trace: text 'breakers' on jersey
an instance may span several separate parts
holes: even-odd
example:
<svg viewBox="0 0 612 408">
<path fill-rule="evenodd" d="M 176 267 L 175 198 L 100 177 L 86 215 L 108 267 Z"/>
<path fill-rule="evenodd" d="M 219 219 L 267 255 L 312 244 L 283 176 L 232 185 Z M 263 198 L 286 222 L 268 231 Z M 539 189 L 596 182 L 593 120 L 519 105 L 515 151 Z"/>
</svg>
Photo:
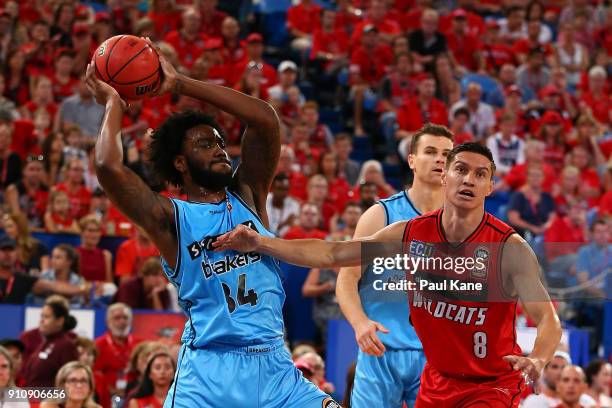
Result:
<svg viewBox="0 0 612 408">
<path fill-rule="evenodd" d="M 173 270 L 162 260 L 165 272 L 178 291 L 179 303 L 188 317 L 182 337 L 182 342 L 195 348 L 213 344 L 239 346 L 264 343 L 283 337 L 283 322 L 282 309 L 285 297 L 280 277 L 278 262 L 271 257 L 254 252 L 244 253 L 233 251 L 213 252 L 212 243 L 221 235 L 233 229 L 239 224 L 244 224 L 266 236 L 274 236 L 263 225 L 257 215 L 235 192 L 227 191 L 227 199 L 217 203 L 198 203 L 173 199 L 178 247 L 176 266 Z"/>
</svg>

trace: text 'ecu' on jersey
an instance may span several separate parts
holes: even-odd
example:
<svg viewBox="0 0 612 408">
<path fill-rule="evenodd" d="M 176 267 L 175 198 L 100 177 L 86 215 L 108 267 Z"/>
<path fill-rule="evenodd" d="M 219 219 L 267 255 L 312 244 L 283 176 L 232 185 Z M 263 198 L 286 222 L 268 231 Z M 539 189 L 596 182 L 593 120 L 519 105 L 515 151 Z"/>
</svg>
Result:
<svg viewBox="0 0 612 408">
<path fill-rule="evenodd" d="M 410 310 L 406 300 L 406 293 L 402 291 L 386 291 L 382 293 L 375 291 L 373 285 L 373 280 L 381 280 L 385 282 L 397 282 L 406 279 L 405 271 L 395 270 L 385 270 L 381 275 L 376 275 L 368 268 L 360 283 L 360 295 L 365 313 L 369 318 L 382 324 L 391 332 L 387 334 L 379 332 L 378 335 L 387 348 L 394 349 L 422 349 L 421 343 L 412 327 L 408 322 Z M 386 226 L 396 222 L 409 220 L 420 215 L 408 197 L 406 190 L 384 199 L 378 203 L 384 208 L 386 216 Z"/>
<path fill-rule="evenodd" d="M 513 370 L 502 357 L 506 355 L 521 355 L 521 350 L 516 341 L 515 323 L 517 299 L 506 296 L 503 286 L 503 279 L 500 266 L 502 253 L 501 247 L 514 232 L 511 227 L 485 212 L 482 221 L 473 233 L 459 245 L 449 244 L 444 235 L 441 222 L 443 210 L 437 210 L 411 220 L 406 227 L 403 240 L 405 249 L 411 257 L 419 257 L 425 260 L 455 259 L 459 257 L 479 259 L 484 268 L 458 268 L 459 263 L 451 264 L 451 268 L 435 266 L 418 268 L 412 278 L 417 290 L 408 291 L 412 323 L 422 343 L 428 363 L 445 376 L 461 379 L 477 379 L 500 376 Z M 437 287 L 423 286 L 423 290 L 418 290 L 422 279 L 442 285 Z M 472 289 L 479 283 L 482 290 Z"/>
<path fill-rule="evenodd" d="M 188 317 L 181 342 L 196 348 L 211 345 L 221 345 L 242 346 L 265 343 L 283 337 L 283 320 L 282 309 L 285 298 L 278 263 L 274 258 L 254 252 L 242 253 L 233 250 L 213 252 L 212 244 L 217 237 L 231 230 L 240 224 L 244 224 L 266 236 L 274 236 L 263 225 L 257 215 L 236 193 L 227 191 L 227 200 L 216 203 L 198 203 L 173 199 L 178 247 L 176 266 L 173 270 L 162 260 L 165 272 L 178 291 L 179 304 Z"/>
</svg>

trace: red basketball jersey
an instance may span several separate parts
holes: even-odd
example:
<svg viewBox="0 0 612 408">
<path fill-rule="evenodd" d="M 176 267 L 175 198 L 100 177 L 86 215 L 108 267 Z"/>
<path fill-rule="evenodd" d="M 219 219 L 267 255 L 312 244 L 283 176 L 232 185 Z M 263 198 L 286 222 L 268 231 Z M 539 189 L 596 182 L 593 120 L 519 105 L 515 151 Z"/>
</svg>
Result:
<svg viewBox="0 0 612 408">
<path fill-rule="evenodd" d="M 406 224 L 403 241 L 410 258 L 421 258 L 424 263 L 428 258 L 431 263 L 424 264 L 413 274 L 408 273 L 407 279 L 415 283 L 416 290 L 408 290 L 409 296 L 411 321 L 421 341 L 428 363 L 445 376 L 466 380 L 482 380 L 510 373 L 513 368 L 501 358 L 506 355 L 520 355 L 521 351 L 516 341 L 515 322 L 517 299 L 506 296 L 503 289 L 500 269 L 501 253 L 500 246 L 515 232 L 511 227 L 485 212 L 482 221 L 472 234 L 463 243 L 450 243 L 446 240 L 441 222 L 443 210 L 438 210 L 413 219 Z M 470 258 L 481 261 L 464 261 Z M 421 286 L 424 279 L 426 285 Z"/>
</svg>

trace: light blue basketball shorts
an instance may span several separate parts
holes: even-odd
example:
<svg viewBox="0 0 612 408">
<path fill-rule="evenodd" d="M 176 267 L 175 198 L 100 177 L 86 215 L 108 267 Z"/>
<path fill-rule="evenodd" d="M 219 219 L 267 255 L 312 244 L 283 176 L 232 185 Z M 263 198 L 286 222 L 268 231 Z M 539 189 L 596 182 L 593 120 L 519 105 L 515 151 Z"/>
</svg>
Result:
<svg viewBox="0 0 612 408">
<path fill-rule="evenodd" d="M 206 349 L 196 349 L 183 345 L 179 353 L 175 378 L 164 404 L 164 408 L 228 408 L 274 408 L 278 407 L 335 408 L 340 407 L 334 400 L 305 378 L 295 367 L 282 339 L 272 343 L 253 346 Z"/>
<path fill-rule="evenodd" d="M 371 356 L 359 351 L 353 388 L 351 396 L 351 408 L 360 408 L 382 407 L 389 408 L 402 408 L 404 401 L 409 407 L 413 407 L 420 385 L 420 379 L 426 359 L 422 350 L 387 350 L 381 357 Z"/>
</svg>

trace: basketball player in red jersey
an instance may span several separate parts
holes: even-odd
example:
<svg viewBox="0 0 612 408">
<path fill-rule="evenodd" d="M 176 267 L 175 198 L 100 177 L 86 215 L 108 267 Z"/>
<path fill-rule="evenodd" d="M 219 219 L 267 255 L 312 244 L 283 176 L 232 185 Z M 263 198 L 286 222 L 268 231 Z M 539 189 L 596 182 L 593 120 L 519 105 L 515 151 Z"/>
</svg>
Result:
<svg viewBox="0 0 612 408">
<path fill-rule="evenodd" d="M 454 148 L 447 157 L 446 170 L 442 180 L 446 187 L 444 207 L 406 222 L 397 222 L 367 238 L 341 242 L 328 242 L 314 239 L 289 241 L 261 236 L 243 225 L 218 238 L 214 246 L 222 250 L 233 249 L 243 252 L 259 251 L 297 265 L 323 268 L 358 265 L 361 261 L 361 247 L 363 243 L 374 242 L 402 243 L 412 255 L 424 255 L 410 250 L 421 244 L 429 247 L 428 256 L 444 247 L 449 254 L 463 247 L 489 250 L 484 289 L 467 300 L 443 297 L 446 292 L 438 292 L 433 297 L 428 293 L 409 290 L 411 320 L 420 339 L 427 359 L 416 404 L 416 408 L 487 407 L 517 407 L 525 378 L 536 381 L 543 367 L 551 358 L 559 343 L 561 335 L 560 324 L 548 295 L 539 279 L 539 264 L 529 245 L 507 225 L 484 211 L 484 199 L 492 192 L 495 167 L 490 150 L 476 143 L 465 143 Z M 521 301 L 530 317 L 537 323 L 537 335 L 532 352 L 524 358 L 516 341 L 514 316 L 517 301 Z M 485 300 L 477 297 L 483 293 L 489 294 Z M 397 252 L 383 254 L 393 258 Z"/>
</svg>

